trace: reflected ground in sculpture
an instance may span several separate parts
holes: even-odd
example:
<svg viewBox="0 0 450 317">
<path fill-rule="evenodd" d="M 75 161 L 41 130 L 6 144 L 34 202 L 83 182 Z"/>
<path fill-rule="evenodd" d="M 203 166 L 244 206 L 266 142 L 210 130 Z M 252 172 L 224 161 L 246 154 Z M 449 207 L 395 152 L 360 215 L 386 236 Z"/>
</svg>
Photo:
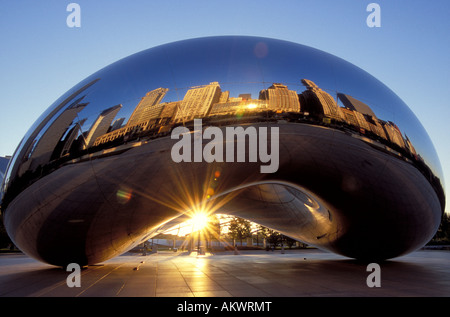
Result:
<svg viewBox="0 0 450 317">
<path fill-rule="evenodd" d="M 18 146 L 2 185 L 2 212 L 8 232 L 18 247 L 31 256 L 54 265 L 98 263 L 119 254 L 181 221 L 196 210 L 240 216 L 263 225 L 306 243 L 354 258 L 381 259 L 395 257 L 419 248 L 428 242 L 437 230 L 445 204 L 442 173 L 437 155 L 425 130 L 411 111 L 392 91 L 367 73 L 343 60 L 318 50 L 290 42 L 254 37 L 215 37 L 181 41 L 156 47 L 133 55 L 109 66 L 92 75 L 57 100 L 34 124 Z M 279 129 L 279 165 L 275 173 L 261 173 L 261 162 L 251 160 L 251 136 L 247 138 L 245 160 L 239 161 L 236 152 L 232 161 L 217 159 L 210 163 L 192 156 L 189 162 L 173 162 L 172 150 L 178 139 L 170 136 L 177 127 L 189 128 L 193 148 L 197 145 L 195 137 L 203 136 L 194 119 L 202 119 L 203 127 L 216 127 L 225 135 L 230 127 Z M 202 139 L 203 147 L 226 150 L 226 141 Z"/>
</svg>

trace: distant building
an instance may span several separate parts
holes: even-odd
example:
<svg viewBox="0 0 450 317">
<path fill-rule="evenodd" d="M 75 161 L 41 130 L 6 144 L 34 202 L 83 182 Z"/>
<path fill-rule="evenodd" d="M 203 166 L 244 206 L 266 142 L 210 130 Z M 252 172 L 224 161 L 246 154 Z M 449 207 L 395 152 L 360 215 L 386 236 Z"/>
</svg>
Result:
<svg viewBox="0 0 450 317">
<path fill-rule="evenodd" d="M 99 115 L 92 125 L 90 129 L 85 138 L 85 148 L 91 147 L 94 143 L 97 138 L 102 135 L 106 133 L 110 129 L 112 121 L 113 121 L 119 111 L 123 106 L 120 104 L 105 110 Z"/>
<path fill-rule="evenodd" d="M 236 98 L 230 98 L 228 102 L 221 103 L 217 103 L 213 105 L 210 112 L 210 116 L 219 115 L 230 115 L 240 113 L 249 112 L 253 112 L 262 111 L 267 109 L 267 101 L 263 100 L 255 99 L 246 99 L 242 100 L 242 97 Z"/>
<path fill-rule="evenodd" d="M 328 93 L 317 86 L 313 81 L 306 79 L 301 79 L 302 83 L 306 86 L 307 90 L 302 93 L 303 99 L 305 103 L 304 108 L 302 104 L 302 111 L 307 112 L 323 117 L 333 119 L 339 121 L 346 121 L 345 117 L 341 109 L 338 105 L 335 99 Z"/>
<path fill-rule="evenodd" d="M 366 117 L 369 123 L 371 131 L 376 135 L 383 139 L 386 139 L 387 141 L 387 137 L 382 125 L 378 119 L 374 117 L 370 117 L 368 118 Z"/>
<path fill-rule="evenodd" d="M 111 128 L 110 132 L 101 135 L 97 137 L 92 146 L 96 146 L 113 141 L 117 139 L 133 133 L 137 133 L 151 129 L 160 126 L 160 128 L 165 125 L 170 123 L 173 119 L 177 112 L 180 106 L 181 101 L 176 101 L 174 102 L 169 102 L 157 104 L 149 107 L 146 115 L 141 117 L 144 121 L 134 121 L 134 125 L 126 124 L 125 126 L 115 129 Z"/>
<path fill-rule="evenodd" d="M 204 86 L 193 87 L 188 90 L 181 103 L 180 108 L 176 115 L 175 120 L 176 122 L 185 121 L 189 121 L 195 118 L 200 118 L 204 117 L 208 115 L 213 104 L 219 102 L 222 94 L 220 86 L 218 82 L 212 82 L 208 85 Z"/>
<path fill-rule="evenodd" d="M 372 117 L 376 117 L 375 113 L 372 110 L 368 105 L 353 97 L 349 95 L 338 93 L 337 95 L 340 100 L 345 107 L 346 108 L 364 114 L 372 116 Z"/>
<path fill-rule="evenodd" d="M 86 107 L 89 103 L 79 103 L 82 101 L 83 97 L 74 101 L 68 108 L 64 110 L 58 118 L 54 120 L 44 134 L 38 139 L 34 143 L 29 153 L 29 158 L 25 164 L 24 162 L 24 168 L 28 168 L 27 165 L 32 171 L 41 166 L 48 164 L 51 160 L 55 149 L 67 133 L 67 127 L 75 123 L 77 118 L 78 113 Z"/>
<path fill-rule="evenodd" d="M 359 128 L 360 126 L 360 125 L 357 119 L 354 111 L 346 108 L 342 108 L 341 110 L 344 116 L 345 120 L 345 122 L 349 124 Z"/>
<path fill-rule="evenodd" d="M 125 120 L 125 117 L 124 117 L 117 119 L 112 123 L 110 131 L 113 131 L 121 128 Z"/>
<path fill-rule="evenodd" d="M 0 157 L 0 183 L 1 185 L 4 176 L 6 172 L 6 171 L 9 161 L 12 158 L 9 156 L 5 156 L 7 157 Z"/>
<path fill-rule="evenodd" d="M 181 101 L 175 101 L 173 102 L 168 102 L 163 104 L 163 108 L 158 118 L 161 118 L 160 122 L 161 124 L 165 124 L 171 122 L 178 112 L 181 105 Z"/>
<path fill-rule="evenodd" d="M 225 103 L 229 101 L 229 97 L 230 93 L 229 91 L 223 91 L 221 94 L 219 101 L 219 103 Z"/>
<path fill-rule="evenodd" d="M 132 126 L 142 122 L 150 120 L 158 117 L 162 110 L 160 103 L 163 98 L 169 89 L 166 88 L 158 88 L 148 92 L 141 100 L 134 110 L 128 121 L 127 125 Z"/>
<path fill-rule="evenodd" d="M 418 159 L 418 156 L 414 146 L 412 144 L 408 136 L 405 135 L 405 140 L 404 138 L 406 148 L 411 154 L 415 159 Z"/>
<path fill-rule="evenodd" d="M 85 118 L 80 121 L 76 123 L 75 124 L 69 131 L 66 136 L 64 140 L 60 142 L 60 146 L 57 147 L 53 153 L 52 157 L 55 159 L 66 155 L 70 153 L 74 144 L 74 143 L 79 136 L 81 132 L 81 128 L 86 120 L 88 119 Z"/>
<path fill-rule="evenodd" d="M 387 121 L 383 126 L 389 141 L 397 145 L 402 148 L 406 149 L 407 147 L 403 138 L 402 134 L 400 130 L 396 124 L 390 121 Z"/>
<path fill-rule="evenodd" d="M 268 111 L 269 110 L 285 112 L 300 112 L 300 103 L 298 95 L 296 91 L 289 90 L 287 86 L 282 84 L 277 83 L 273 83 L 269 88 L 261 91 L 260 90 L 259 99 L 268 101 L 267 102 Z"/>
<path fill-rule="evenodd" d="M 250 100 L 251 98 L 251 94 L 247 93 L 243 94 L 240 94 L 239 97 L 243 99 L 241 100 Z"/>
</svg>

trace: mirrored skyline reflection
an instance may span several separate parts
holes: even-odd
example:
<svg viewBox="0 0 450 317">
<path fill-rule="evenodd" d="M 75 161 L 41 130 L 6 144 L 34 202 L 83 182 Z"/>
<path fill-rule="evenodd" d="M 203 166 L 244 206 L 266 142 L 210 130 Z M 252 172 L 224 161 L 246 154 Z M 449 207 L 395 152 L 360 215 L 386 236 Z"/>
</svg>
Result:
<svg viewBox="0 0 450 317">
<path fill-rule="evenodd" d="M 53 133 L 49 128 L 56 129 L 49 123 L 42 128 L 42 116 L 30 131 L 36 135 L 32 145 L 28 144 L 26 158 L 34 151 L 47 151 L 43 157 L 36 152 L 32 170 L 50 163 L 59 155 L 67 158 L 76 156 L 80 147 L 85 150 L 123 137 L 132 138 L 142 133 L 169 132 L 172 125 L 207 116 L 268 111 L 279 113 L 293 112 L 308 115 L 310 106 L 303 97 L 313 91 L 305 81 L 310 82 L 332 98 L 329 103 L 339 105 L 338 114 L 329 114 L 326 109 L 322 117 L 314 117 L 324 124 L 323 118 L 329 118 L 356 127 L 364 134 L 375 132 L 366 125 L 371 119 L 358 120 L 351 119 L 357 112 L 350 113 L 341 96 L 348 96 L 365 104 L 372 110 L 371 116 L 389 124 L 382 124 L 392 132 L 403 135 L 386 139 L 403 148 L 405 141 L 409 148 L 414 148 L 414 155 L 421 159 L 437 178 L 443 181 L 439 159 L 425 130 L 406 105 L 389 89 L 373 77 L 352 64 L 321 51 L 298 44 L 277 40 L 248 37 L 217 37 L 216 44 L 212 45 L 203 38 L 185 41 L 181 41 L 156 47 L 133 55 L 104 68 L 91 76 L 68 92 L 70 96 L 60 103 L 56 102 L 43 116 L 50 111 L 54 121 L 55 109 L 67 110 L 64 116 L 58 117 L 60 129 L 64 129 L 71 117 L 69 112 L 74 114 L 68 130 L 57 132 L 59 140 L 44 142 L 39 140 L 46 131 Z M 273 103 L 276 98 L 260 92 L 282 91 L 273 88 L 273 84 L 286 86 L 288 92 L 296 93 L 304 106 L 297 108 L 276 107 Z M 189 110 L 195 108 L 188 105 L 189 93 L 198 93 L 201 89 L 205 90 L 215 82 L 219 92 L 203 106 L 203 112 Z M 136 111 L 147 94 L 164 89 L 159 99 L 154 101 L 154 108 L 147 114 L 151 120 L 137 122 Z M 112 107 L 117 107 L 116 115 L 110 120 L 112 113 L 106 118 L 101 119 L 101 113 Z M 60 153 L 49 153 L 55 142 L 64 147 Z M 24 163 L 21 171 L 28 170 L 28 165 Z M 347 105 L 351 103 L 348 98 L 344 98 Z M 388 128 L 394 122 L 395 128 Z M 9 171 L 5 180 L 9 181 Z M 117 125 L 122 119 L 122 125 Z M 227 95 L 228 100 L 223 102 Z M 182 114 L 187 111 L 192 113 Z"/>
<path fill-rule="evenodd" d="M 122 104 L 104 109 L 97 116 L 87 130 L 85 124 L 88 118 L 80 118 L 79 114 L 90 104 L 84 101 L 86 94 L 74 100 L 61 112 L 53 122 L 47 124 L 25 154 L 26 159 L 19 171 L 19 178 L 26 172 L 39 172 L 39 178 L 48 165 L 54 167 L 72 160 L 77 160 L 90 153 L 103 152 L 110 148 L 116 149 L 121 144 L 146 141 L 161 137 L 166 137 L 173 128 L 180 125 L 193 126 L 193 119 L 206 118 L 209 125 L 224 126 L 235 123 L 269 122 L 276 120 L 285 120 L 299 123 L 325 126 L 342 131 L 369 143 L 376 148 L 406 161 L 418 164 L 422 172 L 429 177 L 431 173 L 422 156 L 416 150 L 408 135 L 404 134 L 395 122 L 378 118 L 370 106 L 352 96 L 337 92 L 334 97 L 310 79 L 300 79 L 303 89 L 294 85 L 298 90 L 292 90 L 284 83 L 273 83 L 268 87 L 259 91 L 258 95 L 253 98 L 252 93 L 241 93 L 237 96 L 232 96 L 230 92 L 236 85 L 227 85 L 231 90 L 223 90 L 219 82 L 215 81 L 208 84 L 192 87 L 187 90 L 182 100 L 166 102 L 164 98 L 170 89 L 161 87 L 148 92 L 142 97 L 128 118 L 121 116 Z M 250 85 L 241 84 L 239 89 L 250 86 L 248 91 L 253 91 Z M 252 83 L 262 88 L 267 83 Z"/>
<path fill-rule="evenodd" d="M 278 40 L 244 37 L 218 37 L 215 45 L 206 44 L 203 38 L 190 40 L 193 45 L 186 45 L 186 40 L 156 47 L 133 55 L 101 70 L 93 76 L 102 79 L 89 94 L 89 105 L 79 114 L 80 118 L 88 118 L 83 126 L 84 132 L 89 129 L 98 114 L 95 110 L 122 104 L 121 117 L 128 118 L 139 100 L 148 92 L 161 87 L 169 89 L 163 101 L 170 102 L 182 100 L 186 93 L 191 87 L 205 85 L 211 82 L 219 82 L 223 90 L 229 90 L 232 97 L 237 97 L 241 94 L 249 93 L 257 100 L 259 92 L 274 83 L 282 83 L 300 94 L 304 88 L 300 80 L 304 78 L 312 81 L 323 90 L 329 92 L 335 99 L 337 93 L 347 94 L 369 105 L 376 113 L 377 117 L 387 121 L 395 122 L 415 146 L 436 175 L 442 175 L 439 162 L 434 150 L 428 146 L 429 139 L 425 131 L 412 113 L 395 94 L 373 77 L 350 63 L 319 50 L 293 43 Z M 408 118 L 406 122 L 402 122 L 403 116 Z"/>
<path fill-rule="evenodd" d="M 41 116 L 22 141 L 11 160 L 2 189 L 2 211 L 7 229 L 15 243 L 27 253 L 55 265 L 70 263 L 97 263 L 120 253 L 155 234 L 161 227 L 180 220 L 188 211 L 208 202 L 214 212 L 226 213 L 251 220 L 304 242 L 355 258 L 391 258 L 421 247 L 434 235 L 445 207 L 442 174 L 437 156 L 429 137 L 413 113 L 391 90 L 361 69 L 329 54 L 298 44 L 264 38 L 232 36 L 187 40 L 164 45 L 138 53 L 108 66 L 89 77 L 62 96 Z M 222 131 L 232 127 L 275 128 L 278 141 L 277 171 L 261 174 L 260 165 L 250 160 L 243 162 L 174 161 L 171 152 L 176 141 L 171 138 L 172 131 L 181 125 L 193 131 L 195 119 L 202 119 L 203 126 Z M 312 197 L 316 203 L 311 207 L 303 197 Z M 210 177 L 220 170 L 220 177 Z"/>
</svg>

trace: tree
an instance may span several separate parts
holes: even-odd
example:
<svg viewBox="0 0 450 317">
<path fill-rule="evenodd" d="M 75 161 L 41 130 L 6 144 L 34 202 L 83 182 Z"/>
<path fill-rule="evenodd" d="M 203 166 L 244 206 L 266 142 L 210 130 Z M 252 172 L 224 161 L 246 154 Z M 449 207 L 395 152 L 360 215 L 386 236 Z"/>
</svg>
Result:
<svg viewBox="0 0 450 317">
<path fill-rule="evenodd" d="M 213 215 L 208 218 L 209 225 L 208 223 L 207 230 L 206 229 L 208 236 L 209 234 L 209 239 L 215 239 L 219 240 L 221 232 L 221 226 L 219 217 L 217 215 Z"/>
<path fill-rule="evenodd" d="M 247 220 L 240 218 L 236 217 L 232 217 L 228 225 L 228 235 L 235 241 L 239 239 L 242 247 L 242 241 L 243 239 L 251 236 L 251 222 Z"/>
<path fill-rule="evenodd" d="M 298 241 L 287 236 L 283 235 L 278 232 L 268 228 L 261 225 L 258 225 L 256 230 L 257 234 L 258 237 L 262 237 L 264 239 L 270 244 L 271 244 L 275 247 L 281 244 L 285 244 L 290 248 Z"/>
<path fill-rule="evenodd" d="M 268 229 L 268 228 L 258 224 L 256 228 L 256 235 L 258 242 L 260 238 L 267 241 L 267 239 L 270 234 L 270 229 Z"/>
<path fill-rule="evenodd" d="M 289 248 L 290 250 L 292 247 L 297 241 L 287 236 L 283 236 L 285 242 Z"/>
<path fill-rule="evenodd" d="M 269 229 L 269 234 L 267 240 L 269 243 L 275 247 L 276 247 L 279 245 L 281 245 L 283 237 L 282 234 L 276 231 Z"/>
<path fill-rule="evenodd" d="M 450 244 L 450 214 L 448 213 L 444 213 L 439 227 L 438 230 L 433 238 L 430 242 L 430 244 Z"/>
<path fill-rule="evenodd" d="M 213 215 L 208 217 L 208 224 L 205 229 L 204 231 L 204 235 L 206 240 L 207 245 L 207 249 L 208 249 L 212 248 L 212 244 L 208 244 L 213 240 L 221 241 L 220 240 L 221 230 L 221 226 L 219 217 L 217 215 Z"/>
</svg>

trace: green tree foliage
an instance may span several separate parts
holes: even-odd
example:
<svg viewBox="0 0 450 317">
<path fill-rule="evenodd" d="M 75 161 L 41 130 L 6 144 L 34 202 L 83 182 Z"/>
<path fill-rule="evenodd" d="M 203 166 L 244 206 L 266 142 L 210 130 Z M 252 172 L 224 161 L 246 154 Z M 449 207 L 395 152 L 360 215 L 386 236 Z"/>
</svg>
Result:
<svg viewBox="0 0 450 317">
<path fill-rule="evenodd" d="M 256 227 L 256 233 L 257 233 L 259 237 L 263 238 L 267 238 L 268 237 L 270 233 L 270 229 L 261 225 L 258 224 Z"/>
<path fill-rule="evenodd" d="M 242 245 L 242 240 L 246 238 L 251 236 L 251 222 L 247 220 L 240 218 L 236 217 L 232 217 L 229 222 L 228 225 L 228 234 L 234 241 L 239 240 L 241 245 Z"/>
<path fill-rule="evenodd" d="M 269 229 L 269 234 L 267 238 L 267 242 L 271 245 L 275 247 L 282 244 L 283 239 L 283 235 L 280 233 L 276 231 Z"/>
<path fill-rule="evenodd" d="M 217 215 L 213 215 L 208 218 L 208 224 L 207 229 L 205 234 L 209 235 L 209 239 L 214 239 L 219 240 L 219 239 L 221 232 L 221 226 L 219 217 Z"/>
<path fill-rule="evenodd" d="M 450 214 L 448 213 L 444 213 L 439 227 L 437 232 L 429 244 L 450 244 Z"/>
<path fill-rule="evenodd" d="M 291 247 L 297 242 L 296 240 L 286 236 L 284 236 L 284 242 L 289 248 L 293 248 Z"/>
</svg>

